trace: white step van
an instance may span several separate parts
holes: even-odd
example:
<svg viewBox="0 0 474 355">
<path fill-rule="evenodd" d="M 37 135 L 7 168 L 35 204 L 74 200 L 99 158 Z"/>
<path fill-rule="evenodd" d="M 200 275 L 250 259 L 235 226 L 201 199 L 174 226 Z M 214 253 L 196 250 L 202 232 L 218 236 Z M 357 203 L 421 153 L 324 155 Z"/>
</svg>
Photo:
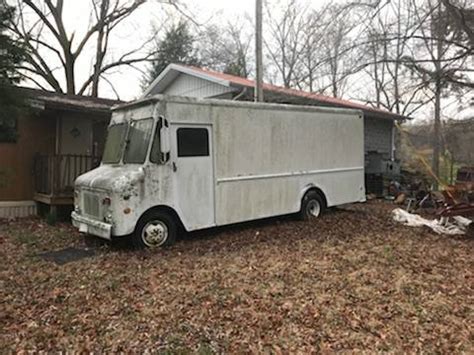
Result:
<svg viewBox="0 0 474 355">
<path fill-rule="evenodd" d="M 113 110 L 101 166 L 78 177 L 75 183 L 73 223 L 80 231 L 107 239 L 131 234 L 134 244 L 139 247 L 153 247 L 171 245 L 180 226 L 189 231 L 298 212 L 303 219 L 317 218 L 326 207 L 349 203 L 365 201 L 363 114 L 357 110 L 174 97 L 160 95 L 115 107 Z"/>
</svg>

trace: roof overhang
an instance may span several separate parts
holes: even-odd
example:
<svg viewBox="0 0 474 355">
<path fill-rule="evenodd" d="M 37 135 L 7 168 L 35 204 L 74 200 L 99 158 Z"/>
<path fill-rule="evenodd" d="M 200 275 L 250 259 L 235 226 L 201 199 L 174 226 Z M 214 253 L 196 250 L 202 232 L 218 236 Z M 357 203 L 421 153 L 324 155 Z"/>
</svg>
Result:
<svg viewBox="0 0 474 355">
<path fill-rule="evenodd" d="M 15 90 L 25 98 L 26 104 L 34 110 L 39 111 L 52 110 L 56 110 L 80 112 L 84 112 L 94 114 L 99 114 L 110 115 L 112 107 L 123 102 L 122 101 L 75 95 L 69 95 L 36 89 L 21 87 L 16 87 Z"/>
<path fill-rule="evenodd" d="M 80 104 L 73 102 L 69 102 L 61 100 L 56 100 L 37 98 L 29 99 L 28 98 L 27 102 L 30 107 L 35 110 L 44 111 L 49 110 L 68 111 L 89 113 L 98 114 L 105 114 L 110 115 L 112 106 L 91 106 Z"/>
<path fill-rule="evenodd" d="M 365 117 L 399 121 L 411 120 L 411 118 L 409 117 L 367 106 L 354 102 L 353 105 L 349 104 L 346 105 L 320 100 L 312 95 L 303 96 L 299 95 L 293 95 L 290 93 L 268 89 L 264 89 L 264 97 L 273 97 L 272 103 L 276 99 L 283 103 L 287 103 L 303 105 L 316 105 L 324 107 L 332 107 L 352 109 L 357 109 L 362 111 Z"/>
</svg>

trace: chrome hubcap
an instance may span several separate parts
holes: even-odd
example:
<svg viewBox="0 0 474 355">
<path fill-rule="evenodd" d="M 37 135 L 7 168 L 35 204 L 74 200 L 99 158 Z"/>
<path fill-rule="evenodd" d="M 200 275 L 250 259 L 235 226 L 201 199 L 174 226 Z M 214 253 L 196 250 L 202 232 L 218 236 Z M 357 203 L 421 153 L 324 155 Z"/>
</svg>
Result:
<svg viewBox="0 0 474 355">
<path fill-rule="evenodd" d="M 149 247 L 156 247 L 161 245 L 165 243 L 168 237 L 168 227 L 161 221 L 157 220 L 155 221 L 151 221 L 147 223 L 144 227 L 142 231 L 142 239 L 145 244 Z"/>
<path fill-rule="evenodd" d="M 316 200 L 310 200 L 307 206 L 307 212 L 310 217 L 319 217 L 319 216 L 321 212 L 321 208 L 320 203 Z"/>
</svg>

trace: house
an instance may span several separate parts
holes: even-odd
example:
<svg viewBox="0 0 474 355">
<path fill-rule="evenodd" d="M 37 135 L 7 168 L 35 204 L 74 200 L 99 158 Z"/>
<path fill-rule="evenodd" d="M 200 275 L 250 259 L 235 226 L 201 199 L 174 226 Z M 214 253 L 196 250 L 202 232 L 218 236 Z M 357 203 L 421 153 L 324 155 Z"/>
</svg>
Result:
<svg viewBox="0 0 474 355">
<path fill-rule="evenodd" d="M 319 94 L 281 87 L 268 84 L 263 84 L 265 102 L 290 104 L 353 108 L 363 110 L 364 116 L 366 191 L 379 195 L 383 195 L 388 181 L 399 174 L 399 165 L 396 150 L 398 135 L 395 126 L 395 122 L 405 120 L 410 118 L 380 109 L 354 102 L 331 97 Z M 151 96 L 156 94 L 237 100 L 253 101 L 255 82 L 248 79 L 191 66 L 174 64 L 170 64 L 153 82 L 144 93 L 143 97 Z"/>
<path fill-rule="evenodd" d="M 26 98 L 27 106 L 16 124 L 17 138 L 14 142 L 0 142 L 0 217 L 16 217 L 36 214 L 38 205 L 54 208 L 64 205 L 73 205 L 73 182 L 77 176 L 91 169 L 100 162 L 107 128 L 110 118 L 110 107 L 120 102 L 114 100 L 68 95 L 26 88 L 16 88 L 18 94 Z"/>
</svg>

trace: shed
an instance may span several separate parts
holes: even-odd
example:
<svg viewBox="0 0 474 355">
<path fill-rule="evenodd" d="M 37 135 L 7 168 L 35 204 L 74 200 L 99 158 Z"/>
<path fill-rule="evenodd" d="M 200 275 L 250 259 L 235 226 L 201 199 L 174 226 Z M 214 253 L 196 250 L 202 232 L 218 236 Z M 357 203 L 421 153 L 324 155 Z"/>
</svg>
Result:
<svg viewBox="0 0 474 355">
<path fill-rule="evenodd" d="M 0 142 L 0 217 L 17 217 L 36 214 L 38 202 L 49 206 L 73 205 L 73 184 L 76 177 L 99 164 L 103 149 L 107 127 L 111 116 L 110 107 L 120 101 L 63 94 L 27 88 L 16 88 L 17 93 L 26 99 L 27 106 L 17 121 L 16 126 L 18 138 L 12 142 Z"/>
<path fill-rule="evenodd" d="M 304 105 L 312 105 L 361 109 L 364 114 L 366 190 L 379 195 L 384 195 L 384 183 L 399 174 L 399 164 L 397 154 L 397 134 L 394 122 L 406 120 L 410 118 L 377 108 L 352 101 L 344 100 L 315 93 L 281 87 L 269 84 L 263 84 L 265 102 Z M 153 82 L 144 93 L 143 97 L 151 96 L 157 94 L 162 94 L 203 98 L 216 98 L 234 100 L 242 100 L 253 101 L 255 82 L 245 78 L 187 65 L 170 64 Z"/>
</svg>

